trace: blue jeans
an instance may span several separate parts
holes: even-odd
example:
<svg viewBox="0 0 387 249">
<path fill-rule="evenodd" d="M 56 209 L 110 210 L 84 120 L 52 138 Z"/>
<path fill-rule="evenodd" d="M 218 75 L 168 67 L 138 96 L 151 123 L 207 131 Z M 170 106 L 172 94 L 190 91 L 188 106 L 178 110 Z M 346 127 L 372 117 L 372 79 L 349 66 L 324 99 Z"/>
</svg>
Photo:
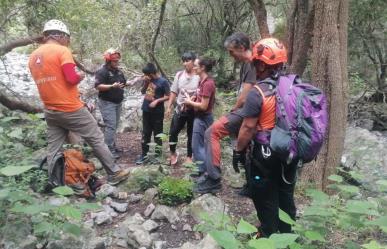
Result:
<svg viewBox="0 0 387 249">
<path fill-rule="evenodd" d="M 100 99 L 98 101 L 98 105 L 105 125 L 104 134 L 105 142 L 107 146 L 108 146 L 110 151 L 115 152 L 115 143 L 116 131 L 119 123 L 121 111 L 121 103 L 118 104 Z"/>
<path fill-rule="evenodd" d="M 205 161 L 205 157 L 204 134 L 208 127 L 210 127 L 213 122 L 213 115 L 211 114 L 204 114 L 199 116 L 195 116 L 193 128 L 192 143 L 192 148 L 194 161 L 200 163 L 197 163 L 198 169 L 200 173 L 204 173 L 206 170 L 204 162 Z"/>
</svg>

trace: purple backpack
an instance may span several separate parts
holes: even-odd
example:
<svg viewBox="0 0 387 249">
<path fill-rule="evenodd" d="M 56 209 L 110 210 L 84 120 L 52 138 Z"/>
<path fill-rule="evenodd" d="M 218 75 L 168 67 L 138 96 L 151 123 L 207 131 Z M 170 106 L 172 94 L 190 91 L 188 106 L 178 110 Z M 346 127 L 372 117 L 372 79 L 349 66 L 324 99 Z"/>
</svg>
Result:
<svg viewBox="0 0 387 249">
<path fill-rule="evenodd" d="M 280 76 L 276 89 L 276 122 L 275 126 L 271 132 L 270 143 L 271 149 L 279 155 L 283 161 L 289 164 L 292 160 L 297 159 L 305 163 L 309 162 L 315 159 L 323 144 L 328 123 L 328 116 L 326 98 L 323 92 L 319 89 L 307 83 L 302 83 L 301 79 L 296 75 L 291 75 Z"/>
</svg>

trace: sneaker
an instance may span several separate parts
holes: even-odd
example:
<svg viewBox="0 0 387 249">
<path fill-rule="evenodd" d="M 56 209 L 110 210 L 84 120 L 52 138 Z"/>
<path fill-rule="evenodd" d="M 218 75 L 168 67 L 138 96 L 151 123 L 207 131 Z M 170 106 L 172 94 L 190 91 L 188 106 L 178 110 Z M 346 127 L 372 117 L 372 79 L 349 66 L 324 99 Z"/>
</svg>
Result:
<svg viewBox="0 0 387 249">
<path fill-rule="evenodd" d="M 170 158 L 170 162 L 171 166 L 175 166 L 176 165 L 178 161 L 179 153 L 177 152 L 173 154 L 171 154 Z"/>
<path fill-rule="evenodd" d="M 130 173 L 129 169 L 123 169 L 119 171 L 112 175 L 108 175 L 108 179 L 107 180 L 110 185 L 116 185 L 122 181 L 128 178 L 128 177 Z"/>
<path fill-rule="evenodd" d="M 138 158 L 135 163 L 137 164 L 135 165 L 140 165 L 145 163 L 148 162 L 149 159 L 148 156 L 142 156 L 138 157 Z"/>
<path fill-rule="evenodd" d="M 219 179 L 215 180 L 209 177 L 205 177 L 207 178 L 202 182 L 196 184 L 193 191 L 196 193 L 204 194 L 207 193 L 215 193 L 221 190 L 222 185 L 221 184 L 221 179 Z"/>
<path fill-rule="evenodd" d="M 184 164 L 192 164 L 193 162 L 192 158 L 187 156 L 185 160 Z"/>
<path fill-rule="evenodd" d="M 242 188 L 238 193 L 238 195 L 245 197 L 251 198 L 252 196 L 247 184 L 245 184 L 245 186 L 244 184 Z"/>
</svg>

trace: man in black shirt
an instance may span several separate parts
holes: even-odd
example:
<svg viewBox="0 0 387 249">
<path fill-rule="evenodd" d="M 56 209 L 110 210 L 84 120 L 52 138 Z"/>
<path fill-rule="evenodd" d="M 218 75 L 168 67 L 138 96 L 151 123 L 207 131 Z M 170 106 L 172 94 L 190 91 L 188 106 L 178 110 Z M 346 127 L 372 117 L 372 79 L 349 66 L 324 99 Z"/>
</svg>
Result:
<svg viewBox="0 0 387 249">
<path fill-rule="evenodd" d="M 116 146 L 115 142 L 116 130 L 119 123 L 121 110 L 121 103 L 124 96 L 124 92 L 123 88 L 126 83 L 126 79 L 122 71 L 118 67 L 121 57 L 120 52 L 111 48 L 104 53 L 105 63 L 96 73 L 95 78 L 95 88 L 99 91 L 98 98 L 99 96 L 98 105 L 103 118 L 105 126 L 105 130 L 104 134 L 105 138 L 105 142 L 108 146 L 115 159 L 119 158 L 119 151 Z"/>
</svg>

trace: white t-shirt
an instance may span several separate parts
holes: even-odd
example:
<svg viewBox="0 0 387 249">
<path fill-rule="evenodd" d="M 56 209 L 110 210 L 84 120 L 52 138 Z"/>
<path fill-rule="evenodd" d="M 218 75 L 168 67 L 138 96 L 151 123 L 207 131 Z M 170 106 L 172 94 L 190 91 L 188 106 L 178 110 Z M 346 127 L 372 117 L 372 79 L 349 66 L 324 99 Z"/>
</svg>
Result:
<svg viewBox="0 0 387 249">
<path fill-rule="evenodd" d="M 197 91 L 200 79 L 198 75 L 194 74 L 190 75 L 184 70 L 185 71 L 180 71 L 176 73 L 173 84 L 172 84 L 171 88 L 171 92 L 177 93 L 177 97 L 176 101 L 178 106 L 179 106 L 183 103 L 185 96 L 182 91 L 183 88 L 191 97 Z"/>
</svg>

